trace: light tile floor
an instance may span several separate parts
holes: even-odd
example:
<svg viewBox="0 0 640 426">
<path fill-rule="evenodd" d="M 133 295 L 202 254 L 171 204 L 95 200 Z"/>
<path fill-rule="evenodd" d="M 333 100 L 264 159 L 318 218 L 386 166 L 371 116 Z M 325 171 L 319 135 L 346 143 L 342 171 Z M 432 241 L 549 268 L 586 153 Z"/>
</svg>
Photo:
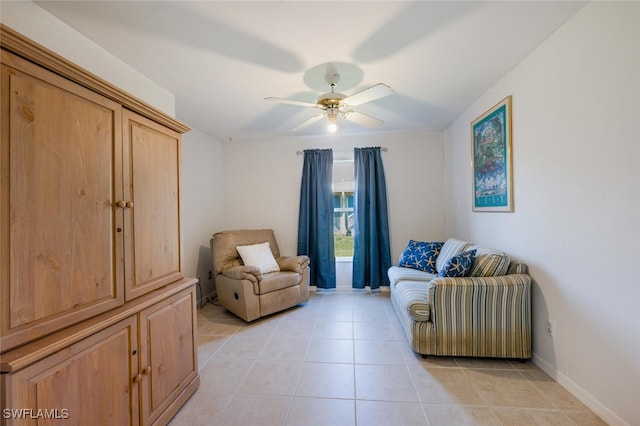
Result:
<svg viewBox="0 0 640 426">
<path fill-rule="evenodd" d="M 240 426 L 297 425 L 358 426 L 419 425 L 606 425 L 568 392 L 532 363 L 504 360 L 431 357 L 425 360 L 411 350 L 391 304 L 388 292 L 340 292 L 312 293 L 307 304 L 247 324 L 218 306 L 208 304 L 198 311 L 198 351 L 201 386 L 172 420 L 170 425 L 236 425 Z"/>
</svg>

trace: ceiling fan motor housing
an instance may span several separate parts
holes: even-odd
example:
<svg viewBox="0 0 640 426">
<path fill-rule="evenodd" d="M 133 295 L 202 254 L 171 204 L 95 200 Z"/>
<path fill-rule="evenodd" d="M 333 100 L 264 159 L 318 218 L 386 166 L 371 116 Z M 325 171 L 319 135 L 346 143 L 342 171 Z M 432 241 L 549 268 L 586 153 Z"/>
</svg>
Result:
<svg viewBox="0 0 640 426">
<path fill-rule="evenodd" d="M 342 100 L 347 96 L 341 93 L 331 92 L 332 93 L 327 93 L 320 95 L 317 99 L 317 104 L 322 105 L 325 109 L 334 108 L 338 108 Z"/>
</svg>

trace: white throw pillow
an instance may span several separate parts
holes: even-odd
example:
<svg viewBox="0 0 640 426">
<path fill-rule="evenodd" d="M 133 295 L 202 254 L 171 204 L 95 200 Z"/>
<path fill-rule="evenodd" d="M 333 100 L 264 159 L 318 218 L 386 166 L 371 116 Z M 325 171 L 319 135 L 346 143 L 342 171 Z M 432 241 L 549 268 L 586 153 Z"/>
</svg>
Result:
<svg viewBox="0 0 640 426">
<path fill-rule="evenodd" d="M 264 243 L 242 246 L 237 246 L 236 248 L 242 259 L 244 264 L 247 265 L 258 267 L 263 274 L 271 272 L 276 272 L 280 270 L 278 265 L 272 253 L 269 242 L 264 242 Z"/>
</svg>

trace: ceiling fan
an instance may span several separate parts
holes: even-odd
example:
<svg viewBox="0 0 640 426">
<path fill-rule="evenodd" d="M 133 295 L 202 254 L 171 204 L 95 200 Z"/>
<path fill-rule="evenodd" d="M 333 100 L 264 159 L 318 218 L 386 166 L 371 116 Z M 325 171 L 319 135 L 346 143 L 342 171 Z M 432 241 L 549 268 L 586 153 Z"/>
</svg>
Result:
<svg viewBox="0 0 640 426">
<path fill-rule="evenodd" d="M 383 121 L 352 109 L 353 107 L 393 94 L 393 90 L 387 85 L 380 83 L 358 92 L 349 96 L 334 91 L 340 77 L 338 73 L 326 75 L 326 79 L 331 89 L 330 93 L 325 93 L 318 96 L 316 103 L 305 102 L 296 100 L 271 97 L 264 98 L 265 100 L 278 102 L 305 107 L 320 108 L 322 112 L 309 118 L 292 129 L 292 131 L 300 130 L 305 128 L 326 116 L 329 123 L 329 130 L 333 132 L 337 129 L 337 122 L 339 115 L 345 119 L 363 126 L 374 128 L 383 125 Z"/>
</svg>

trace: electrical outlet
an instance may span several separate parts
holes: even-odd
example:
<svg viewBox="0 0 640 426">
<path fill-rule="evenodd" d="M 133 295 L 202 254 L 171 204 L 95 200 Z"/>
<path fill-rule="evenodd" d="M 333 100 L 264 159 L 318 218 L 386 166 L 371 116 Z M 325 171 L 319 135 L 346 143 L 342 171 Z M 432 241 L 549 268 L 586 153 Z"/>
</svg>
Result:
<svg viewBox="0 0 640 426">
<path fill-rule="evenodd" d="M 554 337 L 556 332 L 556 324 L 554 320 L 548 319 L 547 324 L 547 332 L 549 336 Z"/>
<path fill-rule="evenodd" d="M 211 269 L 208 274 L 208 279 L 211 280 L 213 278 Z"/>
</svg>

